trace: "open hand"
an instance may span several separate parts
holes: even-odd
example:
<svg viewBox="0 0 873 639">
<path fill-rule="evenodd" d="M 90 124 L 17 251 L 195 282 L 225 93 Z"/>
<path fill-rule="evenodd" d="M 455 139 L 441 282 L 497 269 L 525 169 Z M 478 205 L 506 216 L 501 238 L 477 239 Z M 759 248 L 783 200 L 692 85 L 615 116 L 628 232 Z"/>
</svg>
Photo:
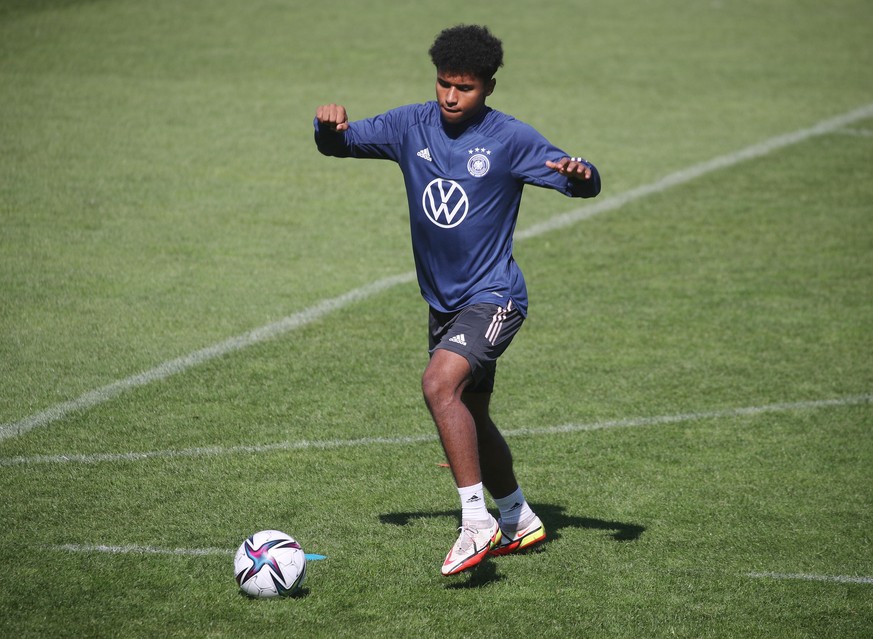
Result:
<svg viewBox="0 0 873 639">
<path fill-rule="evenodd" d="M 569 158 L 565 157 L 556 162 L 546 161 L 546 166 L 552 170 L 571 179 L 580 180 L 589 180 L 593 174 L 590 165 L 581 158 Z"/>
</svg>

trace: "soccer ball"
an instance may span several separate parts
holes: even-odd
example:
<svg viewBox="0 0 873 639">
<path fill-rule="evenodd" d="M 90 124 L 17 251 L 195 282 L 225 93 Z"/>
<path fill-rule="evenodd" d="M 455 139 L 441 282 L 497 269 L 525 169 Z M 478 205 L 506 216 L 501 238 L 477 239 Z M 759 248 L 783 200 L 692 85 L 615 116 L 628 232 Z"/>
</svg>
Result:
<svg viewBox="0 0 873 639">
<path fill-rule="evenodd" d="M 306 556 L 300 545 L 293 537 L 276 530 L 265 530 L 256 533 L 244 541 L 236 552 L 234 563 L 236 580 L 241 590 L 249 596 L 261 598 L 292 595 L 297 591 L 305 579 L 306 571 Z"/>
</svg>

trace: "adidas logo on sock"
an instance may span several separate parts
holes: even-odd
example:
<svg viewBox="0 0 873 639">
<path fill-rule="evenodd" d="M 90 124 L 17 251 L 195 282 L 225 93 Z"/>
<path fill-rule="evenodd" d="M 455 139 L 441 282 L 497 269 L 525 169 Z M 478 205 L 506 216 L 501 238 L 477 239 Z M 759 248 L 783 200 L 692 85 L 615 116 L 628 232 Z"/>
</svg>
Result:
<svg viewBox="0 0 873 639">
<path fill-rule="evenodd" d="M 417 156 L 422 158 L 430 162 L 432 162 L 432 158 L 428 147 L 423 149 L 417 152 Z"/>
<path fill-rule="evenodd" d="M 459 344 L 463 346 L 467 346 L 467 343 L 465 339 L 465 335 L 463 334 L 459 334 L 449 339 L 450 342 L 453 342 Z"/>
<path fill-rule="evenodd" d="M 474 495 L 467 499 L 465 503 L 476 503 L 480 501 L 482 501 L 481 500 L 478 495 Z"/>
<path fill-rule="evenodd" d="M 521 507 L 521 504 L 517 502 L 506 512 L 511 512 Z"/>
</svg>

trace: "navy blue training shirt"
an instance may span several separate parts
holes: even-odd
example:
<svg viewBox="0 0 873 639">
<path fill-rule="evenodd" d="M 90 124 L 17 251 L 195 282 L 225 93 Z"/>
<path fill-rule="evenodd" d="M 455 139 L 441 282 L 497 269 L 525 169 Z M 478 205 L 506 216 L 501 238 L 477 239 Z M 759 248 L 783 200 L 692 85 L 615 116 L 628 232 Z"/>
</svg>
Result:
<svg viewBox="0 0 873 639">
<path fill-rule="evenodd" d="M 511 300 L 522 315 L 527 313 L 528 298 L 524 278 L 513 257 L 513 238 L 524 184 L 554 189 L 572 197 L 593 197 L 600 192 L 600 177 L 593 164 L 591 180 L 574 181 L 547 168 L 544 162 L 569 157 L 530 126 L 487 106 L 480 115 L 459 125 L 447 125 L 442 119 L 437 101 L 420 104 L 403 106 L 371 118 L 351 122 L 348 131 L 336 132 L 316 122 L 315 141 L 320 152 L 329 156 L 386 159 L 398 162 L 404 176 L 407 193 L 413 251 L 421 296 L 437 311 L 454 312 L 474 303 L 492 303 L 503 307 Z"/>
</svg>

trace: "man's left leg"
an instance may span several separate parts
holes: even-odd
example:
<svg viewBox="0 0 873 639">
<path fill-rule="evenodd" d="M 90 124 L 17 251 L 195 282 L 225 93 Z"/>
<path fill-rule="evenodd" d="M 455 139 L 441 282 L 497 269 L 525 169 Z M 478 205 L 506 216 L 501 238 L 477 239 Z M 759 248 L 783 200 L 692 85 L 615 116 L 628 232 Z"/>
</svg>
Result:
<svg viewBox="0 0 873 639">
<path fill-rule="evenodd" d="M 497 504 L 500 511 L 501 540 L 488 554 L 503 555 L 525 549 L 545 540 L 546 534 L 544 526 L 527 502 L 514 474 L 511 450 L 489 415 L 491 392 L 467 392 L 462 395 L 462 400 L 469 410 L 475 422 L 478 441 L 479 462 L 483 484 Z"/>
<path fill-rule="evenodd" d="M 512 456 L 508 445 L 491 418 L 489 409 L 491 396 L 491 392 L 465 392 L 461 397 L 473 420 L 476 429 L 479 466 L 483 485 L 494 498 L 504 497 L 514 492 L 519 487 L 514 474 Z"/>
</svg>

